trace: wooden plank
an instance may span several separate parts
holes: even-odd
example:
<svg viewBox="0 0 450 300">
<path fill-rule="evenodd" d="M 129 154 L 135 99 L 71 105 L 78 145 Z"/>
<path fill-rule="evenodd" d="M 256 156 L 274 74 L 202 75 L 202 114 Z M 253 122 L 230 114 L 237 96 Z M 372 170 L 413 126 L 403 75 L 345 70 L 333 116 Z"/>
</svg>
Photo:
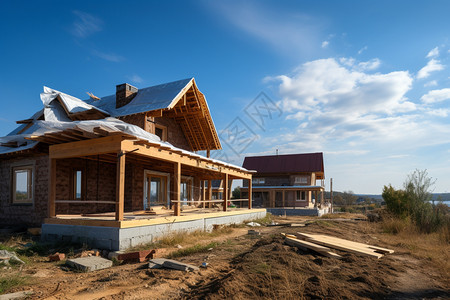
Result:
<svg viewBox="0 0 450 300">
<path fill-rule="evenodd" d="M 63 203 L 72 204 L 70 203 L 77 204 L 91 204 L 95 203 L 100 204 L 116 204 L 116 201 L 106 201 L 88 200 L 56 200 L 55 203 Z"/>
<path fill-rule="evenodd" d="M 119 151 L 117 160 L 116 177 L 116 203 L 115 220 L 118 221 L 122 221 L 124 218 L 124 200 L 125 178 L 125 155 L 123 151 Z"/>
<path fill-rule="evenodd" d="M 325 236 L 325 238 L 321 237 L 318 235 L 311 235 L 302 233 L 298 233 L 300 236 L 308 241 L 336 249 L 341 250 L 360 255 L 375 257 L 378 259 L 384 256 L 383 254 L 379 254 L 368 248 L 352 247 L 351 243 L 345 243 L 334 241 L 326 238 L 329 236 Z M 351 241 L 346 241 L 349 242 Z"/>
<path fill-rule="evenodd" d="M 173 189 L 173 195 L 172 199 L 174 203 L 174 216 L 180 216 L 181 209 L 180 208 L 180 203 L 179 203 L 181 199 L 180 195 L 181 175 L 181 165 L 179 162 L 175 162 L 174 165 L 174 169 L 173 174 L 174 178 Z"/>
<path fill-rule="evenodd" d="M 248 180 L 248 209 L 252 209 L 252 178 L 251 178 L 249 179 Z"/>
<path fill-rule="evenodd" d="M 286 236 L 285 241 L 285 243 L 291 246 L 293 246 L 305 249 L 309 249 L 314 251 L 324 256 L 334 258 L 341 258 L 343 257 L 333 252 L 332 253 L 330 248 L 325 247 L 306 241 L 297 239 L 290 236 Z"/>
<path fill-rule="evenodd" d="M 391 254 L 394 253 L 394 250 L 389 249 L 375 246 L 367 244 L 361 243 L 356 242 L 329 236 L 321 235 L 320 239 L 321 238 L 327 239 L 341 245 L 347 246 L 347 245 L 356 249 L 361 249 L 365 250 L 378 252 L 382 254 L 386 254 L 387 253 Z"/>
<path fill-rule="evenodd" d="M 228 174 L 226 173 L 223 180 L 224 189 L 222 195 L 223 193 L 223 211 L 227 211 L 228 202 L 229 190 L 229 181 Z"/>
<path fill-rule="evenodd" d="M 79 157 L 83 156 L 103 154 L 108 153 L 116 153 L 121 150 L 121 143 L 123 139 L 121 136 L 110 136 L 106 137 L 67 143 L 63 144 L 51 145 L 49 148 L 49 154 L 51 158 L 64 158 Z"/>
</svg>

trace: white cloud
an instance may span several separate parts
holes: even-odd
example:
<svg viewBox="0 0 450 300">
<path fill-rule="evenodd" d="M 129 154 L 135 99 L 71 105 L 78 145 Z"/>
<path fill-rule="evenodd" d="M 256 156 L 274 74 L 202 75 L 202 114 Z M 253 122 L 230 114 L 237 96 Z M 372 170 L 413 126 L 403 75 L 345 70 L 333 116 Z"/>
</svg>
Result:
<svg viewBox="0 0 450 300">
<path fill-rule="evenodd" d="M 418 71 L 417 76 L 418 79 L 427 78 L 432 72 L 439 71 L 444 69 L 444 66 L 439 62 L 441 61 L 434 59 L 432 59 L 427 63 L 428 64 Z"/>
<path fill-rule="evenodd" d="M 143 78 L 136 74 L 131 75 L 133 76 L 127 76 L 127 78 L 131 81 L 135 83 L 143 83 L 144 79 L 143 81 Z"/>
<path fill-rule="evenodd" d="M 448 116 L 449 112 L 449 110 L 448 109 L 438 108 L 439 109 L 435 109 L 427 111 L 427 114 L 432 115 L 430 116 L 442 117 L 444 118 Z"/>
<path fill-rule="evenodd" d="M 430 81 L 424 84 L 424 87 L 428 87 L 437 86 L 438 84 L 436 80 L 431 80 L 433 81 Z"/>
<path fill-rule="evenodd" d="M 321 45 L 322 48 L 327 48 L 329 44 L 329 41 L 323 41 Z"/>
<path fill-rule="evenodd" d="M 225 2 L 219 1 L 209 1 L 208 4 L 212 10 L 225 17 L 231 24 L 245 32 L 267 43 L 277 50 L 297 57 L 302 54 L 307 54 L 314 53 L 320 43 L 318 37 L 320 36 L 319 29 L 321 25 L 319 20 L 305 14 L 283 11 L 281 7 L 274 9 L 264 6 L 261 2 L 239 1 L 229 1 Z"/>
<path fill-rule="evenodd" d="M 436 90 L 432 90 L 430 91 L 426 94 L 421 97 L 422 102 L 427 103 L 425 104 L 430 104 L 438 102 L 441 102 L 450 99 L 450 88 L 443 88 L 445 89 Z"/>
<path fill-rule="evenodd" d="M 401 112 L 414 110 L 416 105 L 406 100 L 405 94 L 411 87 L 412 79 L 408 72 L 402 71 L 385 74 L 369 74 L 353 69 L 354 67 L 359 68 L 360 64 L 351 59 L 341 59 L 342 64 L 332 58 L 307 62 L 295 70 L 292 76 L 283 75 L 277 77 L 281 82 L 279 89 L 280 93 L 283 97 L 282 106 L 285 111 L 293 113 L 291 118 L 298 116 L 298 110 L 307 111 L 313 111 L 320 107 L 324 108 L 324 112 L 341 112 L 351 107 L 352 111 L 344 113 L 346 115 L 363 114 L 376 112 L 390 114 L 394 112 Z"/>
<path fill-rule="evenodd" d="M 368 48 L 369 47 L 365 46 L 358 51 L 358 55 L 359 55 L 368 49 Z"/>
<path fill-rule="evenodd" d="M 436 47 L 431 50 L 429 52 L 426 57 L 427 58 L 431 58 L 439 56 L 439 51 L 438 47 Z"/>
<path fill-rule="evenodd" d="M 73 24 L 71 31 L 73 35 L 80 38 L 84 38 L 97 32 L 101 31 L 103 23 L 102 20 L 88 13 L 80 11 L 73 11 L 77 18 Z"/>
<path fill-rule="evenodd" d="M 113 62 L 120 62 L 124 60 L 124 57 L 121 56 L 113 53 L 107 53 L 96 50 L 92 50 L 91 53 L 96 56 L 105 60 Z"/>
</svg>

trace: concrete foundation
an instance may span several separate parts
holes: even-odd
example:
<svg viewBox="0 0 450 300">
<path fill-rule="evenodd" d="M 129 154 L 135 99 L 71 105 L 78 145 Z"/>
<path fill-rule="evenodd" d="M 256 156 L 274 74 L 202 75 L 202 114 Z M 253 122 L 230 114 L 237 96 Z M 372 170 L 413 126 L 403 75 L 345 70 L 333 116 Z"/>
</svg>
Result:
<svg viewBox="0 0 450 300">
<path fill-rule="evenodd" d="M 101 226 L 74 225 L 60 224 L 43 224 L 41 237 L 43 241 L 54 242 L 63 241 L 86 244 L 94 248 L 111 250 L 115 251 L 122 250 L 142 244 L 153 242 L 155 238 L 167 235 L 176 232 L 191 232 L 199 230 L 210 231 L 213 229 L 213 225 L 224 225 L 239 224 L 248 221 L 265 217 L 266 213 L 266 209 L 256 209 L 238 213 L 230 212 L 224 213 L 219 216 L 208 217 L 208 214 L 202 214 L 195 218 L 191 218 L 185 221 L 164 221 L 163 217 L 159 224 L 151 224 L 147 225 L 122 228 Z"/>
<path fill-rule="evenodd" d="M 286 215 L 289 216 L 321 216 L 325 214 L 329 213 L 329 208 L 317 209 L 319 208 L 285 208 L 279 207 L 281 208 L 267 208 L 267 212 L 273 214 L 271 215 L 282 216 Z"/>
</svg>

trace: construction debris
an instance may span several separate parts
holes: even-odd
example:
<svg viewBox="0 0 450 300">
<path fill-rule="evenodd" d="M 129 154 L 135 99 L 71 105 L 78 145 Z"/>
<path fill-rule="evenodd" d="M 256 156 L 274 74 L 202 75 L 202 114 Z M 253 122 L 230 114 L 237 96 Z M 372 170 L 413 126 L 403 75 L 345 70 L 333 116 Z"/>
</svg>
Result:
<svg viewBox="0 0 450 300">
<path fill-rule="evenodd" d="M 262 225 L 256 222 L 250 222 L 245 225 L 252 227 L 258 227 Z"/>
<path fill-rule="evenodd" d="M 61 261 L 65 259 L 65 254 L 63 253 L 58 253 L 58 252 L 48 257 L 50 262 L 55 261 Z"/>
<path fill-rule="evenodd" d="M 2 263 L 9 266 L 10 262 L 22 264 L 26 264 L 22 260 L 18 258 L 15 252 L 10 252 L 6 250 L 0 250 L 0 263 Z"/>
<path fill-rule="evenodd" d="M 95 256 L 90 256 L 92 257 L 86 257 L 67 260 L 67 265 L 84 272 L 89 272 L 97 270 L 99 270 L 111 267 L 114 263 L 110 260 Z"/>
<path fill-rule="evenodd" d="M 345 251 L 356 254 L 361 255 L 369 256 L 379 258 L 383 257 L 384 254 L 390 253 L 394 253 L 394 250 L 388 249 L 366 244 L 351 241 L 330 236 L 314 234 L 298 233 L 299 237 L 302 239 L 312 243 L 318 244 L 340 250 Z"/>
<path fill-rule="evenodd" d="M 151 259 L 149 262 L 149 268 L 152 269 L 156 269 L 165 268 L 178 270 L 185 271 L 198 271 L 199 269 L 198 267 L 188 264 L 180 262 L 175 260 L 161 258 L 157 258 L 155 259 Z"/>
<path fill-rule="evenodd" d="M 157 252 L 154 250 L 142 250 L 144 251 L 139 251 L 135 252 L 120 254 L 117 257 L 117 259 L 125 262 L 126 263 L 135 263 L 147 261 L 149 259 L 153 259 L 154 255 Z"/>
<path fill-rule="evenodd" d="M 299 248 L 303 250 L 307 250 L 309 249 L 314 251 L 324 256 L 334 258 L 342 258 L 341 256 L 331 251 L 331 249 L 326 247 L 305 241 L 297 239 L 295 236 L 287 234 L 283 234 L 285 237 L 285 243 L 291 246 L 293 246 Z"/>
<path fill-rule="evenodd" d="M 23 291 L 12 293 L 0 295 L 0 300 L 5 300 L 22 299 L 26 299 L 33 295 L 33 291 L 31 290 L 27 290 L 29 291 Z"/>
</svg>

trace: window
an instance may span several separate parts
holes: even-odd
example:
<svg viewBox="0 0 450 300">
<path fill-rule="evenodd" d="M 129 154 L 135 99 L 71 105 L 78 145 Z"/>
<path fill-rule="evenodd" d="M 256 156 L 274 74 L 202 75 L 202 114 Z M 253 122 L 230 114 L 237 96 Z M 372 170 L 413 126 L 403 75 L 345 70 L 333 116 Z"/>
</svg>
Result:
<svg viewBox="0 0 450 300">
<path fill-rule="evenodd" d="M 81 169 L 73 169 L 72 172 L 72 182 L 71 191 L 72 199 L 75 200 L 80 200 L 84 199 L 85 191 L 85 181 L 84 177 L 85 177 L 84 171 Z"/>
<path fill-rule="evenodd" d="M 254 184 L 265 184 L 265 178 L 254 178 L 253 181 Z"/>
<path fill-rule="evenodd" d="M 308 182 L 308 177 L 306 176 L 296 176 L 295 179 L 295 184 L 307 184 Z"/>
<path fill-rule="evenodd" d="M 306 192 L 304 191 L 296 191 L 296 200 L 299 201 L 305 201 L 306 199 Z"/>
<path fill-rule="evenodd" d="M 155 124 L 155 136 L 156 134 L 159 138 L 160 136 L 161 141 L 167 141 L 167 127 L 157 124 Z"/>
<path fill-rule="evenodd" d="M 12 202 L 15 204 L 32 204 L 33 200 L 33 166 L 28 166 L 14 167 L 12 176 L 13 180 Z"/>
</svg>

